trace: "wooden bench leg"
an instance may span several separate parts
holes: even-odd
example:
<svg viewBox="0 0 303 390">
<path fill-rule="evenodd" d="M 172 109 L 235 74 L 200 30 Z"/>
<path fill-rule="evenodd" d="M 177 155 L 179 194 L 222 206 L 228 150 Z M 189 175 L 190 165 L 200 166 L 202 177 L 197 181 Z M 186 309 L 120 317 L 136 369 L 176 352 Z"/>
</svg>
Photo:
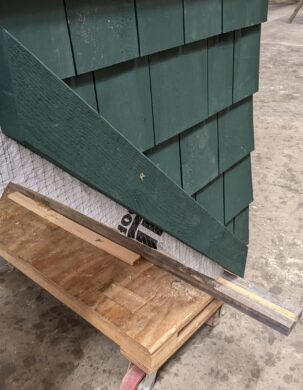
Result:
<svg viewBox="0 0 303 390">
<path fill-rule="evenodd" d="M 288 22 L 290 23 L 294 22 L 293 21 L 300 9 L 303 5 L 303 0 L 300 0 L 300 1 L 295 9 Z"/>
</svg>

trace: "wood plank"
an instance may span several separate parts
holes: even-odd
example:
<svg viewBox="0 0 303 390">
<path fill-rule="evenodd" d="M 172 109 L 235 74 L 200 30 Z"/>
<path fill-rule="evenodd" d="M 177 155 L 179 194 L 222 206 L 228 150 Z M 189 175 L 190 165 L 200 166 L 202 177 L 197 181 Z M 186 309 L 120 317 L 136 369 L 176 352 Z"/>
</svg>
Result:
<svg viewBox="0 0 303 390">
<path fill-rule="evenodd" d="M 98 112 L 98 108 L 96 96 L 95 89 L 93 73 L 88 73 L 70 78 L 64 80 L 66 84 L 70 87 L 84 100 L 92 107 Z"/>
<path fill-rule="evenodd" d="M 208 39 L 208 71 L 209 115 L 216 113 L 231 105 L 233 100 L 233 77 L 234 33 L 228 33 Z"/>
<path fill-rule="evenodd" d="M 168 341 L 174 343 L 176 337 L 213 300 L 209 295 L 195 288 L 155 266 L 143 260 L 133 266 L 123 263 L 87 242 L 67 232 L 12 201 L 6 196 L 0 200 L 0 253 L 24 273 L 116 342 L 123 348 L 131 351 L 135 356 L 139 352 L 148 356 L 157 351 L 161 351 Z M 69 280 L 61 278 L 62 273 L 68 276 L 67 269 L 73 275 Z M 32 252 L 36 258 L 39 251 L 39 261 L 32 261 Z M 139 334 L 142 327 L 146 328 L 143 334 Z M 144 289 L 148 278 L 148 288 Z M 54 241 L 54 235 L 59 238 Z M 178 341 L 177 346 L 183 344 Z M 14 228 L 18 223 L 18 229 Z M 166 305 L 162 305 L 165 299 Z"/>
<path fill-rule="evenodd" d="M 55 224 L 65 230 L 84 240 L 125 262 L 132 265 L 142 257 L 140 255 L 112 242 L 99 234 L 95 233 L 88 229 L 74 222 L 54 211 L 51 211 L 44 206 L 18 192 L 15 192 L 8 195 L 8 198 L 38 215 Z"/>
<path fill-rule="evenodd" d="M 38 153 L 67 171 L 85 183 L 123 205 L 217 263 L 240 275 L 244 272 L 247 253 L 247 247 L 239 241 L 161 171 L 145 156 L 132 145 L 101 116 L 92 109 L 60 80 L 47 69 L 10 35 L 4 30 L 0 30 L 0 59 L 4 69 L 0 75 L 0 121 L 5 134 Z M 15 83 L 10 83 L 13 76 Z"/>
<path fill-rule="evenodd" d="M 131 61 L 100 70 L 95 73 L 96 85 L 96 89 L 99 105 L 99 109 L 102 116 L 107 120 L 116 128 L 131 142 L 140 150 L 143 151 L 154 146 L 154 136 L 149 72 L 148 57 Z"/>
<path fill-rule="evenodd" d="M 251 160 L 249 155 L 229 170 L 224 173 L 224 184 L 225 206 L 225 223 L 227 223 L 249 205 L 253 200 L 252 178 L 251 165 Z"/>
<path fill-rule="evenodd" d="M 252 97 L 249 97 L 231 106 L 218 114 L 219 150 L 219 167 L 220 173 L 224 172 L 247 155 L 254 150 L 254 135 L 253 112 L 253 102 Z"/>
<path fill-rule="evenodd" d="M 206 185 L 213 179 L 218 176 L 218 142 L 217 119 L 216 115 L 204 122 L 185 132 L 180 135 L 180 143 L 182 168 L 183 186 L 184 190 L 190 194 L 194 193 Z"/>
<path fill-rule="evenodd" d="M 10 1 L 0 1 L 0 25 L 4 27 L 26 46 L 42 61 L 61 78 L 74 76 L 75 72 L 71 47 L 63 0 L 46 0 L 42 1 L 36 0 L 10 0 Z"/>
<path fill-rule="evenodd" d="M 260 51 L 260 40 L 261 28 L 260 24 L 255 26 L 236 31 L 235 36 L 234 63 L 234 76 L 233 99 L 234 103 L 257 92 L 259 87 L 259 73 Z"/>
<path fill-rule="evenodd" d="M 176 136 L 146 152 L 147 157 L 153 161 L 157 167 L 167 174 L 177 185 L 181 186 L 182 184 L 181 172 L 180 149 L 179 140 L 179 136 Z"/>
<path fill-rule="evenodd" d="M 139 55 L 134 4 L 134 0 L 115 0 L 114 2 L 110 0 L 65 0 L 75 58 L 76 66 L 78 74 L 84 73 L 135 58 Z"/>
<path fill-rule="evenodd" d="M 184 13 L 185 35 L 185 42 L 188 43 L 199 40 L 207 38 L 211 36 L 217 35 L 222 32 L 222 0 L 184 0 Z"/>
<path fill-rule="evenodd" d="M 262 23 L 267 20 L 268 8 L 268 0 L 223 0 L 223 32 L 226 32 Z"/>
<path fill-rule="evenodd" d="M 169 49 L 173 47 L 179 46 L 184 44 L 183 23 L 183 4 L 182 0 L 167 0 L 164 2 L 161 0 L 136 0 L 136 6 L 138 26 L 138 32 L 140 48 L 140 54 L 145 55 Z"/>
<path fill-rule="evenodd" d="M 205 187 L 200 190 L 200 191 L 196 193 L 196 201 L 200 204 L 215 218 L 224 225 L 224 202 L 223 179 L 223 175 L 221 175 Z"/>
<path fill-rule="evenodd" d="M 156 145 L 179 133 L 206 119 L 208 113 L 207 94 L 207 41 L 201 41 L 199 42 L 173 49 L 150 56 L 150 67 L 155 133 Z"/>
<path fill-rule="evenodd" d="M 249 243 L 249 208 L 246 208 L 246 209 L 236 216 L 234 220 L 235 220 L 235 235 L 242 241 L 247 244 Z"/>
<path fill-rule="evenodd" d="M 130 239 L 105 226 L 86 217 L 77 212 L 57 203 L 47 198 L 15 185 L 11 185 L 8 191 L 17 190 L 59 212 L 65 216 L 89 228 L 126 247 L 139 253 L 153 263 L 186 281 L 192 285 L 225 302 L 246 314 L 283 334 L 288 335 L 299 320 L 302 313 L 302 309 L 289 305 L 285 305 L 263 289 L 255 287 L 252 283 L 227 272 L 217 280 L 204 276 L 187 267 L 183 266 L 163 253 L 147 247 L 136 241 Z M 5 243 L 5 236 L 3 233 L 0 237 Z M 18 231 L 14 230 L 14 234 L 18 235 Z M 5 220 L 10 220 L 13 218 L 9 218 Z M 20 247 L 24 247 L 23 243 Z"/>
</svg>

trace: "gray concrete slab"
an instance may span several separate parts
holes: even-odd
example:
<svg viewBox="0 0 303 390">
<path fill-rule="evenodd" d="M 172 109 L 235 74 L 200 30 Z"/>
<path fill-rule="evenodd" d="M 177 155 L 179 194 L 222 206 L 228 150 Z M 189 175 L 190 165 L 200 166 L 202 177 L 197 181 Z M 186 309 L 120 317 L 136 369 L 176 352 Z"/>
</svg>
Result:
<svg viewBox="0 0 303 390">
<path fill-rule="evenodd" d="M 285 300 L 298 305 L 303 305 L 303 88 L 303 18 L 302 11 L 292 25 L 285 23 L 294 6 L 275 6 L 270 15 L 270 22 L 264 26 L 261 65 L 261 89 L 255 100 L 256 151 L 253 155 L 255 201 L 251 210 L 251 240 L 247 272 L 246 276 Z M 128 364 L 114 344 L 17 271 L 11 272 L 1 271 L 0 278 L 0 390 L 117 390 Z M 227 306 L 221 324 L 213 330 L 207 327 L 201 330 L 161 369 L 155 390 L 205 390 L 247 389 L 262 390 L 303 390 L 303 321 L 299 324 L 290 337 L 286 338 Z"/>
</svg>

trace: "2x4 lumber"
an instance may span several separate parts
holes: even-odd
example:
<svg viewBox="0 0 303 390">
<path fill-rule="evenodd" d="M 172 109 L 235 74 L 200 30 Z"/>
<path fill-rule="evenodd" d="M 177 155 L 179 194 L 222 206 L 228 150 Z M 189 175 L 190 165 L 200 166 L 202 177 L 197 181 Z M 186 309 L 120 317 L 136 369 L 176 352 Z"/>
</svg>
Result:
<svg viewBox="0 0 303 390">
<path fill-rule="evenodd" d="M 243 275 L 247 254 L 247 246 L 239 240 L 171 180 L 103 118 L 50 71 L 10 34 L 6 30 L 0 29 L 0 60 L 2 68 L 0 75 L 0 122 L 4 133 L 50 161 L 91 187 L 131 210 L 187 245 L 222 266 L 239 275 Z"/>
<path fill-rule="evenodd" d="M 70 219 L 133 251 L 140 254 L 152 263 L 168 271 L 219 300 L 224 302 L 255 319 L 276 330 L 285 335 L 289 335 L 296 324 L 299 320 L 302 313 L 302 309 L 289 305 L 285 305 L 272 295 L 266 291 L 235 275 L 225 272 L 222 277 L 215 280 L 200 274 L 193 270 L 182 265 L 164 253 L 146 246 L 137 241 L 129 239 L 116 231 L 85 216 L 59 203 L 20 186 L 11 184 L 7 191 L 18 191 L 31 198 L 43 204 Z"/>
<path fill-rule="evenodd" d="M 99 248 L 125 262 L 132 265 L 142 257 L 140 255 L 125 248 L 111 241 L 99 234 L 94 232 L 87 228 L 69 219 L 54 211 L 49 209 L 35 201 L 18 192 L 13 192 L 8 195 L 8 198 L 36 214 L 60 227 L 65 230 Z"/>
</svg>

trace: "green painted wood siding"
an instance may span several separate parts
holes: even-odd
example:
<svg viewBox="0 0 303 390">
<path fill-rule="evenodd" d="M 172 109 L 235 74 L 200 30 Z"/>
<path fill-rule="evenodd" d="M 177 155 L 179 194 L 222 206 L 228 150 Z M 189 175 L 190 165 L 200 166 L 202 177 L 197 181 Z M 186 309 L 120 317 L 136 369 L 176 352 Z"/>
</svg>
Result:
<svg viewBox="0 0 303 390">
<path fill-rule="evenodd" d="M 250 243 L 249 242 L 249 208 L 246 208 L 246 209 L 236 216 L 234 220 L 235 222 L 234 234 L 235 234 L 237 238 L 244 242 L 246 244 Z"/>
<path fill-rule="evenodd" d="M 217 120 L 217 116 L 213 116 L 213 117 L 189 130 L 182 133 L 180 137 L 181 155 L 182 168 L 183 186 L 184 190 L 190 194 L 192 194 L 196 192 L 211 181 L 213 179 L 218 176 L 218 143 Z"/>
<path fill-rule="evenodd" d="M 155 133 L 155 139 L 157 144 L 200 122 L 206 118 L 208 114 L 207 91 L 207 40 L 199 42 L 156 54 L 150 56 L 150 66 L 153 106 Z"/>
<path fill-rule="evenodd" d="M 254 148 L 253 121 L 253 104 L 252 97 L 249 97 L 231 106 L 218 114 L 219 154 L 219 168 L 220 172 L 224 172 L 238 161 L 248 155 Z"/>
<path fill-rule="evenodd" d="M 247 247 L 212 217 L 191 197 L 171 180 L 106 121 L 29 52 L 4 30 L 0 28 L 0 61 L 2 68 L 0 75 L 0 120 L 4 133 L 38 153 L 90 186 L 103 193 L 141 216 L 199 252 L 203 253 L 232 272 L 243 276 L 247 254 Z M 11 113 L 18 114 L 12 118 Z"/>
<path fill-rule="evenodd" d="M 153 123 L 149 73 L 148 58 L 144 58 L 130 61 L 95 72 L 96 88 L 100 113 L 117 129 L 140 150 L 145 150 L 154 146 L 154 138 Z"/>
<path fill-rule="evenodd" d="M 139 56 L 134 0 L 65 0 L 75 58 L 77 73 L 84 73 L 135 58 Z"/>
<path fill-rule="evenodd" d="M 205 187 L 200 191 L 196 193 L 196 201 L 212 215 L 216 219 L 223 224 L 224 222 L 224 202 L 223 179 L 223 175 L 221 175 Z"/>
<path fill-rule="evenodd" d="M 234 33 L 229 33 L 210 38 L 208 41 L 208 71 L 209 111 L 209 115 L 213 114 L 232 104 L 233 98 L 233 70 L 234 58 L 233 60 L 234 52 Z"/>
<path fill-rule="evenodd" d="M 226 32 L 262 23 L 267 20 L 268 6 L 268 0 L 223 0 L 223 32 Z"/>
<path fill-rule="evenodd" d="M 224 179 L 225 223 L 227 223 L 249 205 L 253 200 L 252 182 L 251 163 L 250 156 L 248 156 L 239 163 L 231 168 L 231 169 L 224 173 Z"/>
<path fill-rule="evenodd" d="M 138 25 L 138 30 L 140 49 L 140 54 L 143 55 L 154 53 L 184 44 L 183 9 L 183 0 L 136 0 L 136 5 Z"/>
<path fill-rule="evenodd" d="M 226 228 L 232 233 L 234 234 L 234 219 L 232 219 L 229 223 L 225 224 Z"/>
<path fill-rule="evenodd" d="M 235 32 L 234 64 L 234 77 L 233 100 L 236 102 L 258 91 L 259 83 L 259 72 L 260 50 L 260 43 L 261 25 L 246 28 Z"/>
<path fill-rule="evenodd" d="M 94 80 L 93 73 L 89 73 L 82 75 L 73 77 L 65 80 L 66 84 L 70 87 L 84 100 L 92 107 L 97 111 L 98 111 Z"/>
<path fill-rule="evenodd" d="M 66 20 L 63 0 L 8 0 L 10 1 L 2 0 L 0 3 L 0 24 L 16 37 L 53 71 L 62 78 L 70 77 L 75 75 L 72 53 L 69 37 L 68 28 Z"/>
<path fill-rule="evenodd" d="M 184 0 L 184 12 L 185 34 L 185 42 L 188 43 L 199 40 L 207 38 L 211 36 L 217 35 L 222 32 L 222 0 Z"/>
<path fill-rule="evenodd" d="M 146 153 L 147 157 L 151 159 L 159 169 L 160 169 L 172 179 L 175 183 L 181 187 L 182 185 L 181 171 L 180 152 L 179 136 L 176 136 L 154 148 Z"/>
</svg>

